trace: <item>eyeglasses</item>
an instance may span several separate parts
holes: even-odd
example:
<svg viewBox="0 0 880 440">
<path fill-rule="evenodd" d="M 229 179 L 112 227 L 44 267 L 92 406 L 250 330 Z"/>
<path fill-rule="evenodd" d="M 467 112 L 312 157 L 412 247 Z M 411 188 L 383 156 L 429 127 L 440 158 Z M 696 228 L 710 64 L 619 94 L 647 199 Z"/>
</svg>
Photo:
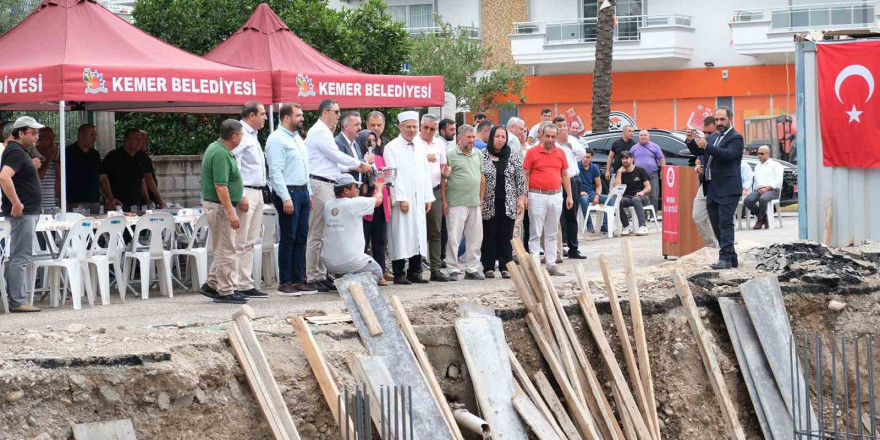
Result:
<svg viewBox="0 0 880 440">
<path fill-rule="evenodd" d="M 759 152 L 758 155 L 761 156 L 769 154 L 767 153 L 763 153 Z"/>
</svg>

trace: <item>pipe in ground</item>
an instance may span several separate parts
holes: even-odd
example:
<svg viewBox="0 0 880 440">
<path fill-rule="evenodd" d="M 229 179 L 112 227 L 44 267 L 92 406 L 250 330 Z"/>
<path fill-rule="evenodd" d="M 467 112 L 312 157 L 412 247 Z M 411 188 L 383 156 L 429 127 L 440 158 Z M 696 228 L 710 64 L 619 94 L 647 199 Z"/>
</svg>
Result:
<svg viewBox="0 0 880 440">
<path fill-rule="evenodd" d="M 487 439 L 491 438 L 491 430 L 489 425 L 486 421 L 464 409 L 455 409 L 453 412 L 453 416 L 459 427 L 481 435 L 483 439 Z"/>
</svg>

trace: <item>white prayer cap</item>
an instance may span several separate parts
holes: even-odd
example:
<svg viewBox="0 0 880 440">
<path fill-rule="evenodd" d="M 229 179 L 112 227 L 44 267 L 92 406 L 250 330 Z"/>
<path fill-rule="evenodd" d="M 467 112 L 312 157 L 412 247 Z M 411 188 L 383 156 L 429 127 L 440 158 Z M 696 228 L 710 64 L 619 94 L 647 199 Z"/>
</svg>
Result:
<svg viewBox="0 0 880 440">
<path fill-rule="evenodd" d="M 414 111 L 405 111 L 398 114 L 398 122 L 401 123 L 408 120 L 418 120 L 418 112 Z"/>
</svg>

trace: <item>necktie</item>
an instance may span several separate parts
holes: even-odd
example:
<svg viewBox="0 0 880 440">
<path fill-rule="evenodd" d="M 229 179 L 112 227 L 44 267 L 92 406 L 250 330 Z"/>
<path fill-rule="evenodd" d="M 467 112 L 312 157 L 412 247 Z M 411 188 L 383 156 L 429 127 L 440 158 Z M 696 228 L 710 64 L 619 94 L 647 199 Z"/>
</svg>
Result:
<svg viewBox="0 0 880 440">
<path fill-rule="evenodd" d="M 711 164 L 713 160 L 713 156 L 710 155 L 705 168 L 705 176 L 706 180 L 711 180 Z M 721 133 L 716 139 L 714 143 L 713 144 L 714 148 L 718 146 L 725 133 Z"/>
</svg>

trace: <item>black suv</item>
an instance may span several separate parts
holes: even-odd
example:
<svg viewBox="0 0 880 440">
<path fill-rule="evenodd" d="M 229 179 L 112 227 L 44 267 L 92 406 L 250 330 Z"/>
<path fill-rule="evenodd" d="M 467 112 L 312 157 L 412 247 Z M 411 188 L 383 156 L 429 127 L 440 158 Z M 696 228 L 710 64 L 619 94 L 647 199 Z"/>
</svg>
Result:
<svg viewBox="0 0 880 440">
<path fill-rule="evenodd" d="M 666 159 L 667 165 L 684 166 L 693 166 L 696 158 L 690 153 L 685 144 L 686 134 L 682 132 L 650 129 L 650 140 L 660 147 Z M 584 141 L 594 152 L 593 161 L 600 169 L 603 186 L 603 192 L 607 193 L 609 186 L 604 177 L 608 158 L 613 142 L 621 137 L 621 131 L 610 131 L 612 132 L 597 133 L 584 136 Z M 780 160 L 776 160 L 784 166 L 783 188 L 780 204 L 786 206 L 797 203 L 797 169 L 793 164 Z M 754 169 L 758 162 L 758 157 L 745 155 L 742 158 Z M 637 142 L 638 130 L 634 135 Z"/>
</svg>

